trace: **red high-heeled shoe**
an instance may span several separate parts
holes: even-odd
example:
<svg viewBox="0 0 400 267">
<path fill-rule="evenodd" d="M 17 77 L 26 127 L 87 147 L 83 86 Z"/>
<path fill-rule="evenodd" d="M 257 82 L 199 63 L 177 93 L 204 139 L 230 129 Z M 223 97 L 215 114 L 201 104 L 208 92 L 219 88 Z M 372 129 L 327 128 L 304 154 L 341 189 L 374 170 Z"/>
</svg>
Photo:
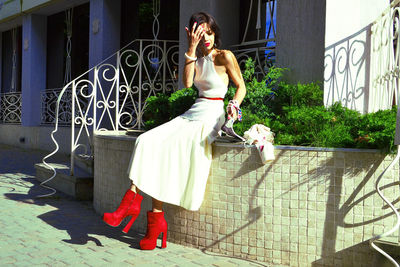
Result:
<svg viewBox="0 0 400 267">
<path fill-rule="evenodd" d="M 128 223 L 122 231 L 125 233 L 127 233 L 136 219 L 140 212 L 141 204 L 143 197 L 129 189 L 128 189 L 125 194 L 117 210 L 112 213 L 104 213 L 103 217 L 103 221 L 109 225 L 115 227 L 119 226 L 124 218 L 128 216 L 132 216 Z"/>
<path fill-rule="evenodd" d="M 162 234 L 162 244 L 161 248 L 166 248 L 167 230 L 168 227 L 164 217 L 164 212 L 153 212 L 149 211 L 148 213 L 147 211 L 147 232 L 145 236 L 140 242 L 140 248 L 143 250 L 153 250 L 156 246 L 158 237 L 161 232 Z"/>
</svg>

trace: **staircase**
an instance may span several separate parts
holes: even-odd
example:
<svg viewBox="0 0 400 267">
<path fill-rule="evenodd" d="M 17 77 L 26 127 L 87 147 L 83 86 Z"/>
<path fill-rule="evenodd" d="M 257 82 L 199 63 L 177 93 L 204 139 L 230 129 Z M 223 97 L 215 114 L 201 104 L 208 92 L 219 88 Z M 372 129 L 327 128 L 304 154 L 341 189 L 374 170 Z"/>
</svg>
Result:
<svg viewBox="0 0 400 267">
<path fill-rule="evenodd" d="M 58 95 L 56 111 L 56 122 L 51 137 L 57 149 L 44 158 L 43 162 L 35 166 L 37 179 L 42 182 L 47 180 L 54 175 L 54 177 L 45 184 L 77 199 L 88 200 L 93 197 L 93 135 L 101 131 L 117 131 L 135 129 L 141 129 L 143 125 L 143 115 L 146 104 L 146 99 L 159 93 L 174 92 L 178 86 L 178 80 L 179 46 L 177 41 L 139 39 L 132 42 L 67 84 Z M 61 98 L 64 102 L 67 97 L 71 103 L 70 113 L 71 133 L 71 151 L 69 163 L 48 164 L 55 169 L 55 173 L 47 164 L 46 160 L 58 152 L 58 143 L 54 136 L 58 129 L 60 117 L 59 113 Z"/>
</svg>

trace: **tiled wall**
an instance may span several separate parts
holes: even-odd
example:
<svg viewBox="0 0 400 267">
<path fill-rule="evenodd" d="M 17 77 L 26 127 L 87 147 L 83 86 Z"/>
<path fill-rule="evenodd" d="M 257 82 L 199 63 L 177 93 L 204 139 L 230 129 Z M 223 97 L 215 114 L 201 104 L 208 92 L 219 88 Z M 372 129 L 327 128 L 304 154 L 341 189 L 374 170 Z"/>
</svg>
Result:
<svg viewBox="0 0 400 267">
<path fill-rule="evenodd" d="M 368 239 L 391 228 L 396 222 L 391 210 L 383 202 L 375 191 L 375 182 L 380 173 L 390 164 L 395 156 L 382 154 L 373 150 L 318 149 L 306 148 L 277 147 L 275 151 L 276 161 L 265 165 L 261 164 L 257 150 L 253 147 L 246 148 L 242 146 L 218 143 L 214 145 L 212 167 L 203 204 L 199 211 L 194 212 L 170 205 L 165 205 L 166 217 L 169 225 L 168 234 L 168 241 L 194 247 L 202 248 L 206 252 L 217 252 L 245 259 L 263 261 L 276 266 L 378 266 L 376 254 L 368 245 Z M 114 211 L 130 183 L 126 173 L 135 139 L 131 137 L 125 137 L 120 132 L 118 136 L 96 136 L 95 141 L 95 161 L 94 206 L 98 213 Z M 399 169 L 398 164 L 385 175 L 381 182 L 384 194 L 392 201 L 399 199 Z M 150 197 L 145 197 L 141 214 L 133 226 L 139 232 L 145 232 L 146 222 L 145 211 L 151 208 Z"/>
</svg>

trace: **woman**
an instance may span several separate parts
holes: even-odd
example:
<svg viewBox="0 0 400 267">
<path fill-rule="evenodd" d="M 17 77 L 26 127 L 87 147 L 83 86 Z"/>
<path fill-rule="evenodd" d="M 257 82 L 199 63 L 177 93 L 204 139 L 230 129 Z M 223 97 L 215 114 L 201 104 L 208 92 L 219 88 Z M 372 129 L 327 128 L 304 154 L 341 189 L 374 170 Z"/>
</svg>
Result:
<svg viewBox="0 0 400 267">
<path fill-rule="evenodd" d="M 152 211 L 148 211 L 147 216 L 148 222 L 146 235 L 140 242 L 141 249 L 150 250 L 155 248 L 159 234 L 163 232 L 162 248 L 166 247 L 166 240 L 167 226 L 162 209 L 163 202 L 174 204 L 190 210 L 198 210 L 202 202 L 212 159 L 212 149 L 211 144 L 216 138 L 221 127 L 225 120 L 225 116 L 223 99 L 227 91 L 229 78 L 235 83 L 237 90 L 227 109 L 229 117 L 237 118 L 237 112 L 246 92 L 244 82 L 236 59 L 231 51 L 218 49 L 221 45 L 219 28 L 214 18 L 206 13 L 201 12 L 191 15 L 189 26 L 186 30 L 188 39 L 188 49 L 185 55 L 186 60 L 183 75 L 184 87 L 191 87 L 194 83 L 199 90 L 199 97 L 188 111 L 174 119 L 139 136 L 135 145 L 128 172 L 133 185 L 127 191 L 118 209 L 112 213 L 104 213 L 103 220 L 111 226 L 118 226 L 125 217 L 133 216 L 122 232 L 128 231 L 140 212 L 140 205 L 143 197 L 139 193 L 139 189 L 152 197 Z"/>
</svg>

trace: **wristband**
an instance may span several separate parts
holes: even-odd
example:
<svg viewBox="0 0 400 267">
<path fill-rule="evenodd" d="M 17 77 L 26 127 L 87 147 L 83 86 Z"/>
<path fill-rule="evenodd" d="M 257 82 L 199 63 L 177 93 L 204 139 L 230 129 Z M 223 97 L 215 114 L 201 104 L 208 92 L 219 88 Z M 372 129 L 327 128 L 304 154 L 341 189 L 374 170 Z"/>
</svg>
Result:
<svg viewBox="0 0 400 267">
<path fill-rule="evenodd" d="M 197 57 L 192 57 L 187 55 L 187 53 L 184 53 L 185 57 L 186 58 L 190 60 L 195 61 L 197 60 Z"/>
</svg>

